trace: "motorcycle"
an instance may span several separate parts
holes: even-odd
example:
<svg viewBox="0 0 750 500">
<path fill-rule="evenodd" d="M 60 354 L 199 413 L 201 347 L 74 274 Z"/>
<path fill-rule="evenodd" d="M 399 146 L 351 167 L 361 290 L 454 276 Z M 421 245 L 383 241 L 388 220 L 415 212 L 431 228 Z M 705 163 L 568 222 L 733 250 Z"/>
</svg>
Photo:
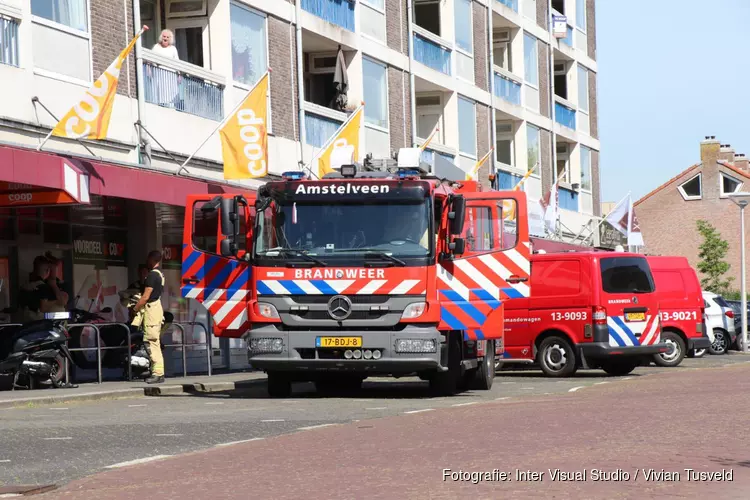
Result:
<svg viewBox="0 0 750 500">
<path fill-rule="evenodd" d="M 0 374 L 13 376 L 12 389 L 21 388 L 33 389 L 41 383 L 49 381 L 54 388 L 74 385 L 65 383 L 65 365 L 66 359 L 72 366 L 73 360 L 67 345 L 69 335 L 65 326 L 70 317 L 68 312 L 53 312 L 44 314 L 44 319 L 31 322 L 18 326 L 0 326 Z"/>
</svg>

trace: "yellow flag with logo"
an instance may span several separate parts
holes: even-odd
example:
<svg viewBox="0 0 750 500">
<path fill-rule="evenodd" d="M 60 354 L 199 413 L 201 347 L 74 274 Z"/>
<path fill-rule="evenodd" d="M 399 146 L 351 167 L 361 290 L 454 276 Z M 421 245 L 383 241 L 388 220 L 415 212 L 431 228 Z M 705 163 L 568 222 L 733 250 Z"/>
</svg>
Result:
<svg viewBox="0 0 750 500">
<path fill-rule="evenodd" d="M 127 46 L 85 93 L 81 100 L 71 108 L 57 124 L 50 135 L 75 139 L 103 139 L 107 137 L 108 129 L 122 65 L 142 33 L 148 29 L 145 25 L 135 36 Z"/>
<path fill-rule="evenodd" d="M 360 106 L 348 119 L 340 128 L 338 132 L 330 142 L 328 146 L 318 159 L 318 177 L 322 179 L 324 175 L 335 171 L 331 165 L 331 155 L 335 148 L 353 146 L 354 150 L 354 156 L 355 162 L 359 157 L 359 139 L 361 119 L 364 110 L 364 106 Z"/>
<path fill-rule="evenodd" d="M 268 169 L 267 124 L 268 113 L 267 106 L 269 75 L 267 71 L 225 124 L 219 131 L 221 140 L 224 169 L 224 179 L 247 179 L 263 177 L 267 175 Z"/>
<path fill-rule="evenodd" d="M 477 162 L 470 172 L 467 172 L 465 180 L 476 180 L 476 177 L 479 170 L 485 162 L 490 156 L 494 148 L 491 148 L 486 155 Z"/>
</svg>

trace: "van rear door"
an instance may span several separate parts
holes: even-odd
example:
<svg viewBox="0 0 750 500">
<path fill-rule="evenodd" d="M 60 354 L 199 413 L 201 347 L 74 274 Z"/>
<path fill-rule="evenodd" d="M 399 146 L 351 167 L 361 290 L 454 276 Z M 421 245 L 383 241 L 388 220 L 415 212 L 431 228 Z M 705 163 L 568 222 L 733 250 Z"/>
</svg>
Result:
<svg viewBox="0 0 750 500">
<path fill-rule="evenodd" d="M 619 255 L 599 258 L 600 294 L 599 306 L 606 311 L 610 345 L 623 347 L 652 345 L 660 342 L 660 328 L 659 305 L 651 270 L 645 257 L 630 255 Z"/>
</svg>

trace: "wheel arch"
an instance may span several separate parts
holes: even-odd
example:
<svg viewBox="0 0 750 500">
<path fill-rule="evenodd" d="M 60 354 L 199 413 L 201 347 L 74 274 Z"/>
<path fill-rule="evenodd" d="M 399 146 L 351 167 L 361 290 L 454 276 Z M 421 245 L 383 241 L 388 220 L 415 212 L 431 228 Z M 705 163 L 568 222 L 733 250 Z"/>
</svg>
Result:
<svg viewBox="0 0 750 500">
<path fill-rule="evenodd" d="M 542 332 L 535 338 L 533 346 L 533 359 L 536 359 L 538 352 L 539 348 L 544 340 L 550 337 L 557 336 L 562 338 L 568 342 L 571 348 L 575 351 L 577 346 L 578 345 L 574 342 L 569 334 L 559 329 L 552 328 L 546 330 Z"/>
</svg>

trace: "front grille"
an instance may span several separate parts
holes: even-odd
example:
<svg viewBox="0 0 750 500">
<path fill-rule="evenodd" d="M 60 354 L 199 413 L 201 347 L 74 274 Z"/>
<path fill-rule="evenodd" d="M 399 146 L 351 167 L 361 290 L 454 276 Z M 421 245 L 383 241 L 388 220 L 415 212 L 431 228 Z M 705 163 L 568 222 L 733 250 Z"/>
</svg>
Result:
<svg viewBox="0 0 750 500">
<path fill-rule="evenodd" d="M 343 321 L 352 320 L 370 320 L 379 319 L 389 312 L 387 311 L 369 311 L 352 311 L 351 315 Z M 315 311 L 295 312 L 292 314 L 302 320 L 332 320 L 332 319 L 328 312 L 324 310 L 313 310 Z"/>
<path fill-rule="evenodd" d="M 387 302 L 393 296 L 385 295 L 347 295 L 353 304 L 382 304 Z M 310 304 L 327 304 L 332 296 L 328 295 L 290 295 L 289 298 L 292 299 L 295 303 L 303 305 Z"/>
</svg>

